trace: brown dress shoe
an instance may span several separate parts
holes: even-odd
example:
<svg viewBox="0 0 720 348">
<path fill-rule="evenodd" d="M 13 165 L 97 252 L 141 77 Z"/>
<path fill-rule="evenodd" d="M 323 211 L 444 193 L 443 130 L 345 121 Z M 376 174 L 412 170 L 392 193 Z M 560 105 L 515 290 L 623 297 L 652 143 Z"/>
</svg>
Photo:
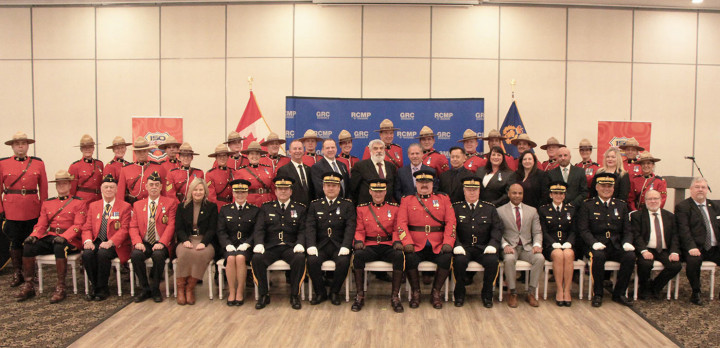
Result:
<svg viewBox="0 0 720 348">
<path fill-rule="evenodd" d="M 528 293 L 527 297 L 527 301 L 531 307 L 538 307 L 539 305 L 539 304 L 534 294 Z"/>
<path fill-rule="evenodd" d="M 518 304 L 517 294 L 509 294 L 508 297 L 508 306 L 511 308 L 517 308 Z"/>
</svg>

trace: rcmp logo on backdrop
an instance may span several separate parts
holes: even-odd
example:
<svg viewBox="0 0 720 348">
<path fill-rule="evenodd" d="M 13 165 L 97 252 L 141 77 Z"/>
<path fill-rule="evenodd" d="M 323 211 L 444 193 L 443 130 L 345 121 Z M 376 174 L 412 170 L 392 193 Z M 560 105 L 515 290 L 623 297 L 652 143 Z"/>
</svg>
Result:
<svg viewBox="0 0 720 348">
<path fill-rule="evenodd" d="M 415 119 L 415 114 L 412 112 L 401 112 L 400 115 L 400 119 L 403 120 L 407 121 L 411 121 Z"/>
<path fill-rule="evenodd" d="M 333 135 L 333 131 L 331 130 L 319 130 L 315 133 L 317 133 L 317 136 L 324 139 L 329 138 Z"/>
<path fill-rule="evenodd" d="M 165 159 L 167 157 L 165 151 L 156 147 L 165 142 L 170 136 L 170 134 L 166 132 L 148 132 L 143 136 L 150 144 L 152 148 L 149 153 L 149 157 L 153 160 L 158 161 Z"/>
<path fill-rule="evenodd" d="M 453 115 L 453 113 L 449 112 L 436 112 L 435 114 L 434 112 L 434 117 L 436 120 L 445 121 L 449 121 L 452 119 Z"/>
<path fill-rule="evenodd" d="M 286 111 L 286 119 L 294 119 L 295 116 L 297 112 L 296 111 L 288 110 L 290 111 Z"/>
<path fill-rule="evenodd" d="M 436 133 L 437 139 L 442 140 L 449 140 L 451 137 L 451 132 L 447 131 L 443 132 L 438 132 Z"/>
<path fill-rule="evenodd" d="M 351 112 L 351 118 L 355 120 L 368 120 L 371 116 L 371 112 Z"/>
<path fill-rule="evenodd" d="M 396 134 L 399 138 L 404 139 L 415 139 L 417 135 L 417 131 L 397 131 Z"/>
</svg>

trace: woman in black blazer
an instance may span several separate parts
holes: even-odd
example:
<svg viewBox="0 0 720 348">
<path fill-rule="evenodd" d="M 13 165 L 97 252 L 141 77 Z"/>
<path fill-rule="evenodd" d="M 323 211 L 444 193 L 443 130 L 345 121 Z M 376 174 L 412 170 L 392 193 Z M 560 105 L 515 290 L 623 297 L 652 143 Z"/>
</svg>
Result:
<svg viewBox="0 0 720 348">
<path fill-rule="evenodd" d="M 549 202 L 549 195 L 548 190 L 549 178 L 546 172 L 540 170 L 537 166 L 538 162 L 537 158 L 533 152 L 529 150 L 523 152 L 519 157 L 518 169 L 515 172 L 516 178 L 516 182 L 520 184 L 523 188 L 523 203 L 536 208 L 544 204 Z"/>
<path fill-rule="evenodd" d="M 478 169 L 476 174 L 482 181 L 482 185 L 479 199 L 491 203 L 498 207 L 508 202 L 507 190 L 510 185 L 516 181 L 514 172 L 510 170 L 506 161 L 504 151 L 499 146 L 493 146 L 490 151 L 489 155 L 489 159 L 484 167 Z"/>
<path fill-rule="evenodd" d="M 620 149 L 616 147 L 610 147 L 605 153 L 602 167 L 598 169 L 590 184 L 589 191 L 590 198 L 597 196 L 596 183 L 596 178 L 598 174 L 606 172 L 613 173 L 616 175 L 613 197 L 627 202 L 630 189 L 630 174 L 624 170 L 622 159 L 622 155 Z"/>
<path fill-rule="evenodd" d="M 178 243 L 176 251 L 177 259 L 177 267 L 175 271 L 178 290 L 177 303 L 181 305 L 195 303 L 194 289 L 198 280 L 202 279 L 209 263 L 214 259 L 215 251 L 213 245 L 216 234 L 218 218 L 218 210 L 216 204 L 208 200 L 208 190 L 206 182 L 201 178 L 195 178 L 190 184 L 188 192 L 190 193 L 178 208 L 176 216 L 175 233 Z"/>
</svg>

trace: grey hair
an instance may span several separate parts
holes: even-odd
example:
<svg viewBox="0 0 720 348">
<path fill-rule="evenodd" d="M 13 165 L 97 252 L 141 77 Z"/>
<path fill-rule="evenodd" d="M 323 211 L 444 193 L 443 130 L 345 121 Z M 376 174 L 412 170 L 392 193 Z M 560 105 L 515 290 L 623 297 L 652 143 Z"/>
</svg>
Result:
<svg viewBox="0 0 720 348">
<path fill-rule="evenodd" d="M 697 183 L 702 183 L 704 182 L 707 186 L 708 182 L 704 177 L 694 177 L 691 182 L 690 186 L 692 186 Z"/>
<path fill-rule="evenodd" d="M 408 150 L 412 147 L 419 147 L 422 151 L 422 148 L 420 144 L 418 143 L 414 143 L 410 144 L 407 148 Z"/>
<path fill-rule="evenodd" d="M 385 143 L 382 140 L 378 139 L 374 139 L 370 141 L 368 145 L 369 148 L 372 148 L 374 144 L 378 144 L 382 146 L 383 148 L 385 147 Z"/>
</svg>

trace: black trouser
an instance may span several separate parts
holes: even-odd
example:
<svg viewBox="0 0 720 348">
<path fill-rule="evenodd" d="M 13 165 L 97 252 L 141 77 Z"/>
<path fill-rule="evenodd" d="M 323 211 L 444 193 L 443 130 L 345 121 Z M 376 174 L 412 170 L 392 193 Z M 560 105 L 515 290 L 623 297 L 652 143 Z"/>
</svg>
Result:
<svg viewBox="0 0 720 348">
<path fill-rule="evenodd" d="M 465 285 L 466 271 L 470 261 L 474 261 L 479 263 L 484 267 L 483 286 L 481 294 L 482 298 L 492 298 L 494 285 L 496 279 L 499 271 L 499 257 L 497 253 L 491 254 L 485 254 L 483 249 L 476 247 L 465 248 L 466 255 L 454 255 L 453 268 L 456 283 L 454 292 L 455 298 L 464 298 L 466 292 Z"/>
<path fill-rule="evenodd" d="M 406 256 L 406 264 L 405 266 L 406 270 L 413 270 L 417 269 L 420 262 L 423 261 L 428 261 L 432 262 L 436 264 L 438 268 L 449 270 L 451 265 L 452 257 L 452 253 L 445 253 L 435 254 L 433 251 L 431 246 L 426 246 L 425 248 L 417 252 L 407 253 Z"/>
<path fill-rule="evenodd" d="M 365 249 L 355 250 L 354 253 L 354 258 L 353 265 L 355 269 L 364 269 L 367 262 L 382 261 L 392 263 L 393 267 L 393 270 L 398 270 L 403 271 L 405 264 L 405 254 L 400 250 L 395 250 L 391 245 L 381 244 L 379 245 L 365 246 Z"/>
<path fill-rule="evenodd" d="M 95 247 L 93 250 L 85 249 L 82 253 L 83 264 L 94 289 L 95 294 L 102 292 L 108 292 L 108 282 L 111 265 L 112 260 L 118 256 L 114 245 L 108 249 L 103 249 L 98 246 L 102 243 L 98 238 L 93 243 Z"/>
<path fill-rule="evenodd" d="M 686 266 L 686 274 L 693 292 L 700 292 L 701 288 L 700 280 L 701 266 L 703 261 L 710 261 L 720 265 L 720 248 L 716 246 L 706 250 L 701 250 L 701 256 L 690 256 L 687 252 L 685 256 Z"/>
<path fill-rule="evenodd" d="M 637 258 L 637 275 L 640 289 L 644 290 L 659 291 L 674 277 L 680 272 L 682 265 L 679 261 L 671 262 L 669 259 L 670 252 L 666 249 L 659 252 L 655 249 L 647 249 L 653 255 L 653 259 L 649 260 L 645 259 L 641 254 Z M 664 268 L 656 277 L 653 281 L 652 288 L 648 288 L 648 284 L 654 262 L 655 261 L 659 261 L 663 264 Z"/>
<path fill-rule="evenodd" d="M 43 255 L 54 254 L 56 259 L 66 259 L 68 254 L 77 252 L 77 249 L 66 241 L 63 243 L 54 243 L 55 236 L 46 236 L 33 243 L 25 243 L 23 250 L 23 257 L 35 257 L 39 255 Z"/>
<path fill-rule="evenodd" d="M 252 270 L 255 283 L 258 287 L 259 295 L 264 297 L 268 292 L 267 268 L 276 261 L 282 259 L 290 265 L 290 281 L 291 285 L 290 296 L 298 296 L 301 283 L 305 275 L 305 253 L 293 253 L 293 247 L 286 245 L 280 245 L 269 248 L 262 254 L 255 254 L 252 259 Z"/>
<path fill-rule="evenodd" d="M 160 295 L 159 284 L 164 275 L 165 260 L 169 257 L 169 250 L 165 247 L 159 250 L 152 250 L 152 245 L 144 240 L 145 252 L 133 248 L 130 257 L 133 267 L 135 275 L 137 275 L 140 285 L 144 292 L 150 292 L 154 295 Z M 147 270 L 146 272 L 145 261 L 148 258 L 152 258 L 153 264 L 150 274 L 150 279 L 148 282 Z"/>
<path fill-rule="evenodd" d="M 18 250 L 22 250 L 24 241 L 32 232 L 33 228 L 37 223 L 38 219 L 36 217 L 35 219 L 22 221 L 6 220 L 4 225 L 3 230 L 8 239 L 10 243 L 10 249 Z"/>
<path fill-rule="evenodd" d="M 314 291 L 318 294 L 325 293 L 323 278 L 321 267 L 323 262 L 326 261 L 331 260 L 335 262 L 335 268 L 334 275 L 330 290 L 331 293 L 337 293 L 341 290 L 342 285 L 346 278 L 349 270 L 350 260 L 350 255 L 338 256 L 339 248 L 332 243 L 328 243 L 321 248 L 318 248 L 318 255 L 314 256 L 308 255 L 308 272 L 313 283 Z"/>
<path fill-rule="evenodd" d="M 590 261 L 591 277 L 593 277 L 593 296 L 603 296 L 603 291 L 605 271 L 605 261 L 615 261 L 620 263 L 620 270 L 618 271 L 617 284 L 615 284 L 613 291 L 613 297 L 624 296 L 634 269 L 635 261 L 635 255 L 633 251 L 625 251 L 622 249 L 617 249 L 609 242 L 604 250 L 593 250 L 589 251 Z"/>
</svg>

